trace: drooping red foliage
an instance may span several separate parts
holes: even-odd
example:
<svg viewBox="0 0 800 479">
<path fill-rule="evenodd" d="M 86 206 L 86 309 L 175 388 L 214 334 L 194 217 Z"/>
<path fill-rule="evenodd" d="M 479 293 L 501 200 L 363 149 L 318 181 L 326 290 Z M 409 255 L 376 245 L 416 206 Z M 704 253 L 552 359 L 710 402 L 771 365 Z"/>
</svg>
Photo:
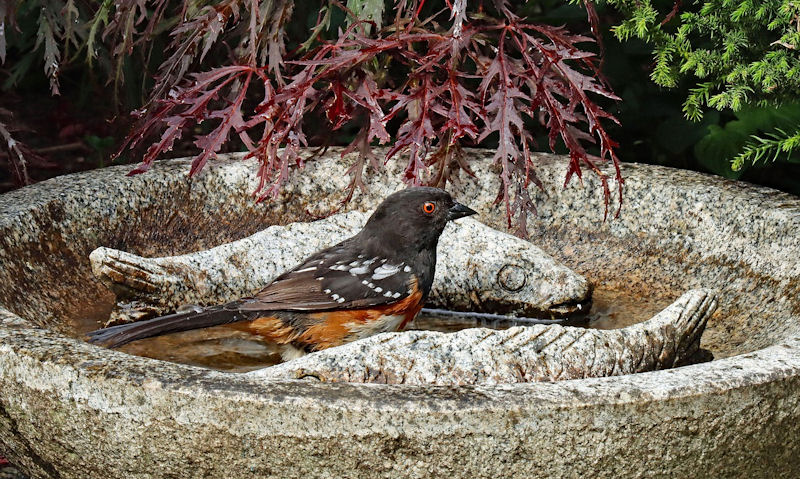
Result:
<svg viewBox="0 0 800 479">
<path fill-rule="evenodd" d="M 28 172 L 28 167 L 30 162 L 34 166 L 47 164 L 46 160 L 39 155 L 24 143 L 15 138 L 15 134 L 22 130 L 27 130 L 24 126 L 17 124 L 10 111 L 0 107 L 0 153 L 4 153 L 7 158 L 15 181 L 17 185 L 26 185 L 30 183 L 30 178 Z"/>
<path fill-rule="evenodd" d="M 460 168 L 467 170 L 459 145 L 496 141 L 495 161 L 501 168 L 502 187 L 497 200 L 504 202 L 509 225 L 516 215 L 519 234 L 524 234 L 526 214 L 533 209 L 527 187 L 538 182 L 531 153 L 534 138 L 530 131 L 538 124 L 548 129 L 549 147 L 555 151 L 560 141 L 569 150 L 570 164 L 564 184 L 587 167 L 601 177 L 607 206 L 610 195 L 609 180 L 598 165 L 609 160 L 614 166 L 621 201 L 622 181 L 614 143 L 602 123 L 617 120 L 596 103 L 595 96 L 618 99 L 603 83 L 596 54 L 578 47 L 593 42 L 592 38 L 567 32 L 564 28 L 526 22 L 512 13 L 504 0 L 494 1 L 500 20 L 484 14 L 468 15 L 466 0 L 446 0 L 451 26 L 445 29 L 436 22 L 437 15 L 428 19 L 416 18 L 425 1 L 397 1 L 395 24 L 368 34 L 367 22 L 355 21 L 332 42 L 318 42 L 318 46 L 302 56 L 292 58 L 284 52 L 280 21 L 272 19 L 267 29 L 256 0 L 249 0 L 242 5 L 250 10 L 248 27 L 251 34 L 237 65 L 223 66 L 193 76 L 193 81 L 174 86 L 180 54 L 177 50 L 164 64 L 154 100 L 140 113 L 140 124 L 122 146 L 134 147 L 150 134 L 161 132 L 160 139 L 150 146 L 135 173 L 145 171 L 159 155 L 169 150 L 185 129 L 206 121 L 216 121 L 214 129 L 194 140 L 201 152 L 193 159 L 192 175 L 201 169 L 235 133 L 261 163 L 259 191 L 262 199 L 277 195 L 288 176 L 291 164 L 302 164 L 301 148 L 310 145 L 302 125 L 307 114 L 325 115 L 332 131 L 355 122 L 361 129 L 345 151 L 360 153 L 352 169 L 351 195 L 355 187 L 363 187 L 362 174 L 367 160 L 379 168 L 379 160 L 370 150 L 370 145 L 392 143 L 384 161 L 404 152 L 408 157 L 403 180 L 410 184 L 445 184 L 450 174 Z M 215 41 L 218 31 L 239 20 L 239 1 L 226 0 L 193 23 L 203 22 L 211 33 L 193 38 L 187 25 L 176 28 L 176 36 L 191 35 L 175 46 L 184 49 Z M 589 21 L 596 29 L 596 14 L 590 3 L 586 3 Z M 291 13 L 290 2 L 277 2 L 283 15 Z M 255 107 L 245 107 L 256 92 L 261 99 Z"/>
</svg>

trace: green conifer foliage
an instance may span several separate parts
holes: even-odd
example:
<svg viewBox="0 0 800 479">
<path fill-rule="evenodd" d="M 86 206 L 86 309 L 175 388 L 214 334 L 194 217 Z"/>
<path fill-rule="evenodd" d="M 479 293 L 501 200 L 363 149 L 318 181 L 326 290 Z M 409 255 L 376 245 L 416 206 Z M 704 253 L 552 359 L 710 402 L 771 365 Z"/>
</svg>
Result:
<svg viewBox="0 0 800 479">
<path fill-rule="evenodd" d="M 699 121 L 707 108 L 735 111 L 740 120 L 756 107 L 776 107 L 800 103 L 800 3 L 796 0 L 715 0 L 705 1 L 597 0 L 597 4 L 608 4 L 622 12 L 625 19 L 613 28 L 613 33 L 621 40 L 640 38 L 653 45 L 654 61 L 651 77 L 654 82 L 665 87 L 675 87 L 683 76 L 696 80 L 682 107 L 687 118 Z M 780 160 L 797 161 L 800 154 L 800 122 L 786 127 L 778 127 L 752 134 L 737 153 L 728 158 L 735 171 L 761 160 Z"/>
</svg>

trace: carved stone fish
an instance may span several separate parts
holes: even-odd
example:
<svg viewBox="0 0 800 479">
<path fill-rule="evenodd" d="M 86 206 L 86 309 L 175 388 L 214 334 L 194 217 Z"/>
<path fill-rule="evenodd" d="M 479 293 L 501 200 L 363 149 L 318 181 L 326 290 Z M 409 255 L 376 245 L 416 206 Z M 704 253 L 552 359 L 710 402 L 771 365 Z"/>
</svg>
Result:
<svg viewBox="0 0 800 479">
<path fill-rule="evenodd" d="M 224 303 L 256 292 L 281 273 L 299 263 L 310 254 L 356 233 L 367 220 L 369 214 L 353 211 L 310 223 L 294 223 L 284 226 L 272 226 L 247 238 L 203 251 L 178 256 L 147 258 L 101 246 L 90 254 L 93 273 L 123 300 L 134 300 L 153 306 L 155 314 L 173 310 L 182 305 Z M 583 277 L 575 273 L 529 242 L 499 231 L 467 217 L 448 225 L 439 242 L 435 279 L 428 303 L 456 310 L 508 313 L 549 319 L 588 310 L 591 296 L 591 284 Z"/>
<path fill-rule="evenodd" d="M 717 304 L 714 294 L 703 290 L 692 290 L 685 293 L 671 305 L 647 321 L 617 330 L 601 330 L 553 325 L 537 325 L 512 328 L 500 331 L 481 328 L 466 329 L 453 333 L 425 331 L 412 331 L 401 333 L 384 333 L 345 345 L 310 354 L 297 359 L 247 374 L 272 379 L 306 379 L 334 382 L 445 385 L 484 385 L 539 381 L 549 381 L 621 375 L 670 368 L 685 362 L 697 352 L 702 333 Z"/>
</svg>

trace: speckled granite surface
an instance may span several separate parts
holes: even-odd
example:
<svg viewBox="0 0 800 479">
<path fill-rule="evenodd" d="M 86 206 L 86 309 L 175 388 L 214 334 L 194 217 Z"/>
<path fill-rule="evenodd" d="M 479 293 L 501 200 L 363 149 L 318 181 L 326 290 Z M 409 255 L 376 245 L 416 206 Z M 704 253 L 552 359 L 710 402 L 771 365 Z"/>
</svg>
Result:
<svg viewBox="0 0 800 479">
<path fill-rule="evenodd" d="M 266 381 L 144 359 L 94 347 L 59 334 L 70 330 L 62 321 L 92 299 L 109 295 L 93 280 L 87 259 L 90 250 L 102 245 L 151 256 L 179 254 L 247 236 L 269 224 L 283 224 L 335 208 L 348 179 L 340 174 L 350 165 L 330 151 L 330 159 L 308 162 L 304 176 L 295 180 L 280 203 L 254 206 L 250 201 L 252 163 L 218 163 L 191 182 L 185 178 L 186 162 L 163 163 L 151 174 L 128 179 L 120 167 L 48 182 L 0 198 L 0 304 L 25 319 L 0 311 L 0 441 L 12 460 L 35 477 L 371 477 L 530 477 L 533 472 L 554 477 L 796 477 L 800 461 L 800 332 L 798 228 L 800 224 L 800 200 L 774 191 L 664 168 L 626 165 L 625 207 L 620 217 L 604 223 L 600 190 L 591 175 L 563 190 L 564 159 L 542 156 L 539 172 L 547 193 L 535 195 L 540 217 L 530 219 L 532 239 L 547 252 L 599 285 L 649 297 L 675 298 L 689 289 L 713 286 L 719 293 L 719 308 L 710 321 L 702 343 L 720 359 L 708 363 L 640 374 L 553 382 L 460 387 L 325 383 L 290 380 Z M 476 179 L 465 177 L 452 188 L 458 200 L 475 208 L 484 222 L 503 228 L 504 221 L 492 201 L 498 185 L 489 161 L 475 162 Z M 358 193 L 349 209 L 369 209 L 387 189 L 396 188 L 401 164 L 389 163 L 387 171 L 371 177 L 366 194 Z M 472 156 L 489 158 L 492 154 L 475 150 Z"/>
</svg>

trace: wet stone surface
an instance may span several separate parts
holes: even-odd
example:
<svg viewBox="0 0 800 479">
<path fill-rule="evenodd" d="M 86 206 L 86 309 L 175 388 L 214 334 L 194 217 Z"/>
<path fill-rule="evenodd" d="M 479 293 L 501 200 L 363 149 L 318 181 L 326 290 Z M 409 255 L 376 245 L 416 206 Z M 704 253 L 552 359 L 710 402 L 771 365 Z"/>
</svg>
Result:
<svg viewBox="0 0 800 479">
<path fill-rule="evenodd" d="M 9 464 L 4 465 L 0 464 L 0 479 L 28 479 L 28 476 L 25 475 L 15 467 Z"/>
<path fill-rule="evenodd" d="M 221 326 L 145 339 L 122 346 L 119 350 L 134 355 L 230 372 L 248 372 L 277 364 L 282 361 L 276 347 L 272 344 L 261 341 L 259 337 L 225 326 Z M 623 291 L 609 291 L 594 288 L 592 307 L 590 313 L 563 320 L 533 319 L 539 323 L 557 324 L 598 329 L 618 329 L 648 320 L 668 306 L 673 298 L 650 297 L 646 299 L 632 296 Z M 450 333 L 471 328 L 486 328 L 502 330 L 517 326 L 529 326 L 533 323 L 528 319 L 499 318 L 491 315 L 472 315 L 456 312 L 445 314 L 436 309 L 425 309 L 405 330 L 435 331 Z M 85 334 L 107 321 L 114 306 L 113 301 L 89 307 L 94 313 L 75 320 L 75 329 L 69 334 L 82 341 Z"/>
</svg>

